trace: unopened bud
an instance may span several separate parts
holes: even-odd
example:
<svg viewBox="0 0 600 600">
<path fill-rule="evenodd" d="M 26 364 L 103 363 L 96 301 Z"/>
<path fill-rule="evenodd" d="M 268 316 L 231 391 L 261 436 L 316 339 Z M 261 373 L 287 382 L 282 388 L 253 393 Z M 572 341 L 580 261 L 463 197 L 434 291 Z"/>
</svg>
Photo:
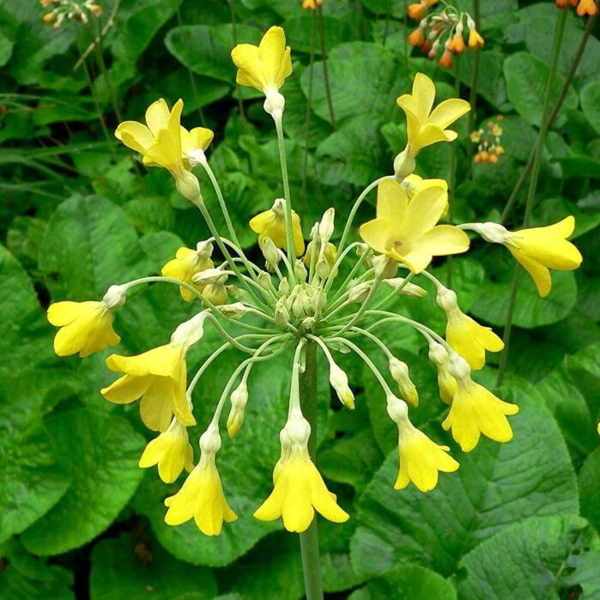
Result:
<svg viewBox="0 0 600 600">
<path fill-rule="evenodd" d="M 231 408 L 227 422 L 227 428 L 229 437 L 234 438 L 239 432 L 243 424 L 245 415 L 245 409 L 248 399 L 248 391 L 246 382 L 244 378 L 237 388 L 231 393 Z"/>
<path fill-rule="evenodd" d="M 349 302 L 363 302 L 367 297 L 369 293 L 372 286 L 371 282 L 363 282 L 359 284 L 352 287 L 349 293 L 348 298 Z"/>
<path fill-rule="evenodd" d="M 327 302 L 327 296 L 323 288 L 319 286 L 314 293 L 312 298 L 312 302 L 315 313 L 321 313 L 325 307 Z"/>
<path fill-rule="evenodd" d="M 286 276 L 280 282 L 279 286 L 278 287 L 278 292 L 280 296 L 286 296 L 289 294 L 290 290 L 289 282 Z"/>
<path fill-rule="evenodd" d="M 396 274 L 398 267 L 398 263 L 394 260 L 384 255 L 379 255 L 373 259 L 373 266 L 375 274 L 378 279 L 386 279 L 393 278 Z"/>
<path fill-rule="evenodd" d="M 195 344 L 203 337 L 204 331 L 204 322 L 209 313 L 206 310 L 199 313 L 187 321 L 179 325 L 172 334 L 170 343 L 175 346 L 178 346 L 184 344 L 189 347 Z"/>
<path fill-rule="evenodd" d="M 386 396 L 387 404 L 387 410 L 388 414 L 393 421 L 398 425 L 402 424 L 402 422 L 406 420 L 408 416 L 408 406 L 405 401 L 404 401 L 390 393 Z"/>
<path fill-rule="evenodd" d="M 383 284 L 384 283 L 395 289 L 400 288 L 399 294 L 408 296 L 413 297 L 423 298 L 427 295 L 427 291 L 423 288 L 410 282 L 405 282 L 405 278 L 399 277 L 384 280 Z"/>
<path fill-rule="evenodd" d="M 319 224 L 318 234 L 320 239 L 321 245 L 326 245 L 329 241 L 334 231 L 334 223 L 335 211 L 332 207 L 325 212 L 321 221 Z"/>
<path fill-rule="evenodd" d="M 275 304 L 274 315 L 274 319 L 277 326 L 281 329 L 286 329 L 289 324 L 290 320 L 290 316 L 286 302 L 285 298 L 281 297 Z"/>
<path fill-rule="evenodd" d="M 440 308 L 442 308 L 446 313 L 454 311 L 458 309 L 457 296 L 455 292 L 451 290 L 440 284 L 437 287 L 437 291 L 436 302 Z"/>
<path fill-rule="evenodd" d="M 402 361 L 394 357 L 390 357 L 389 362 L 389 370 L 392 377 L 398 385 L 400 393 L 405 400 L 409 402 L 412 406 L 417 407 L 419 402 L 419 396 L 416 387 L 410 378 L 408 366 Z"/>
<path fill-rule="evenodd" d="M 281 259 L 281 255 L 279 251 L 273 242 L 268 236 L 262 240 L 261 249 L 263 254 L 267 262 L 268 266 L 274 266 L 279 263 Z"/>
<path fill-rule="evenodd" d="M 308 273 L 306 268 L 301 260 L 296 260 L 294 267 L 294 272 L 299 281 L 303 283 L 306 281 Z"/>
<path fill-rule="evenodd" d="M 126 300 L 127 285 L 113 285 L 109 287 L 109 288 L 103 298 L 102 302 L 107 309 L 111 309 L 123 305 Z"/>
<path fill-rule="evenodd" d="M 349 386 L 348 378 L 345 372 L 331 359 L 329 360 L 330 372 L 329 380 L 337 395 L 342 404 L 350 409 L 355 409 L 355 400 L 354 395 Z"/>
<path fill-rule="evenodd" d="M 394 176 L 397 182 L 401 182 L 409 175 L 413 173 L 416 167 L 416 163 L 415 158 L 411 151 L 409 146 L 407 145 L 404 151 L 397 155 L 394 161 Z"/>
<path fill-rule="evenodd" d="M 218 307 L 219 312 L 228 318 L 238 319 L 247 314 L 248 308 L 244 304 L 240 302 L 235 303 L 222 305 Z"/>
<path fill-rule="evenodd" d="M 257 280 L 259 284 L 262 288 L 266 290 L 270 290 L 272 286 L 272 282 L 271 275 L 265 271 L 261 271 L 257 276 Z"/>
<path fill-rule="evenodd" d="M 202 201 L 199 182 L 196 176 L 192 173 L 186 170 L 184 170 L 179 172 L 175 175 L 176 187 L 180 194 L 196 205 L 200 204 Z"/>
</svg>

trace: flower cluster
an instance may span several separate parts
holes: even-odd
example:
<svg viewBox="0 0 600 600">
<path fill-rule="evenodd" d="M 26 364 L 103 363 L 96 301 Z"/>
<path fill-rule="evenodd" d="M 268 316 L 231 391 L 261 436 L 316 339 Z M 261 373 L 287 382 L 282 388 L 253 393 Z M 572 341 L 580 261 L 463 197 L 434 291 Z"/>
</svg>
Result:
<svg viewBox="0 0 600 600">
<path fill-rule="evenodd" d="M 503 119 L 503 115 L 499 115 L 493 120 L 488 121 L 485 129 L 481 128 L 471 133 L 470 138 L 471 142 L 478 145 L 477 152 L 474 157 L 474 162 L 479 163 L 479 162 L 497 164 L 500 158 L 505 152 L 504 148 L 501 143 L 501 138 L 503 134 L 503 129 L 500 124 Z"/>
<path fill-rule="evenodd" d="M 203 128 L 186 129 L 181 126 L 182 100 L 170 109 L 163 99 L 151 104 L 146 113 L 146 124 L 129 121 L 118 126 L 116 138 L 143 156 L 144 165 L 167 169 L 180 193 L 198 208 L 212 235 L 192 248 L 181 248 L 158 274 L 111 287 L 100 302 L 59 302 L 50 306 L 47 319 L 58 328 L 54 348 L 61 357 L 78 353 L 83 357 L 120 343 L 113 329 L 113 316 L 134 286 L 160 282 L 177 286 L 184 301 L 198 304 L 197 314 L 177 327 L 167 342 L 136 356 L 109 355 L 105 364 L 119 377 L 100 392 L 108 401 L 119 404 L 138 403 L 142 422 L 159 435 L 148 444 L 139 462 L 142 468 L 157 466 L 162 481 L 173 483 L 185 469 L 189 474 L 178 492 L 166 499 L 166 523 L 177 526 L 193 519 L 204 535 L 217 535 L 238 517 L 226 499 L 217 466 L 217 455 L 221 447 L 221 415 L 227 403 L 231 406 L 226 426 L 230 439 L 241 435 L 249 396 L 248 381 L 256 365 L 286 353 L 292 359 L 288 415 L 280 433 L 281 453 L 273 472 L 273 490 L 253 515 L 265 522 L 281 518 L 287 531 L 305 532 L 317 513 L 338 524 L 350 518 L 324 483 L 309 449 L 314 428 L 301 410 L 300 379 L 309 355 L 321 351 L 328 366 L 330 383 L 343 407 L 353 409 L 356 401 L 347 375 L 336 361 L 335 353 L 354 352 L 371 370 L 385 394 L 387 413 L 398 428 L 399 469 L 394 488 L 403 489 L 411 483 L 424 493 L 436 487 L 440 473 L 453 473 L 459 466 L 447 445 L 437 443 L 413 425 L 410 411 L 419 409 L 419 393 L 411 378 L 410 366 L 397 358 L 376 333 L 382 325 L 414 328 L 423 338 L 438 378 L 440 399 L 450 406 L 443 425 L 465 453 L 474 449 L 482 436 L 505 443 L 513 436 L 508 418 L 519 410 L 473 380 L 471 373 L 484 367 L 487 352 L 501 352 L 504 343 L 490 328 L 480 325 L 461 310 L 456 294 L 427 271 L 433 258 L 463 253 L 469 249 L 468 231 L 476 232 L 486 241 L 504 245 L 532 276 L 542 296 L 551 291 L 550 269 L 572 270 L 582 261 L 578 251 L 566 238 L 573 232 L 572 216 L 550 227 L 511 232 L 494 223 L 440 224 L 448 210 L 448 184 L 440 179 L 424 180 L 413 173 L 421 148 L 458 138 L 448 127 L 470 109 L 467 102 L 455 98 L 435 106 L 435 86 L 429 78 L 418 73 L 411 92 L 397 99 L 408 121 L 406 149 L 394 160 L 394 173 L 374 181 L 358 197 L 335 245 L 335 212 L 330 208 L 312 228 L 305 242 L 300 216 L 292 210 L 283 129 L 285 99 L 280 90 L 293 68 L 282 28 L 271 27 L 258 46 L 240 44 L 231 51 L 238 82 L 265 93 L 264 110 L 273 117 L 279 148 L 284 196 L 250 222 L 265 260 L 265 268 L 250 261 L 238 241 L 227 204 L 205 154 L 214 134 Z M 234 368 L 200 440 L 197 461 L 187 430 L 196 423 L 193 398 L 195 386 L 219 355 L 233 347 L 247 356 Z M 446 317 L 445 337 L 422 323 L 385 308 L 399 293 L 418 299 L 428 292 L 412 281 L 418 277 L 434 286 L 438 306 Z M 206 326 L 215 327 L 223 341 L 188 381 L 186 356 L 190 348 L 202 342 Z M 206 172 L 217 197 L 228 234 L 219 232 L 204 200 L 194 169 L 198 166 Z M 360 240 L 351 241 L 355 214 L 369 193 L 377 189 L 376 217 L 359 227 Z M 358 341 L 369 340 L 387 357 L 388 373 L 382 373 Z M 261 318 L 262 327 L 245 322 L 245 315 Z M 246 331 L 232 335 L 230 323 Z M 339 268 L 344 260 L 352 262 L 348 269 Z"/>
<path fill-rule="evenodd" d="M 561 9 L 567 8 L 569 6 L 577 7 L 576 8 L 577 15 L 581 17 L 588 16 L 593 16 L 598 14 L 598 8 L 596 4 L 595 0 L 556 0 L 556 6 Z"/>
<path fill-rule="evenodd" d="M 410 18 L 419 21 L 418 28 L 408 35 L 408 41 L 411 46 L 420 48 L 431 59 L 435 59 L 443 47 L 439 63 L 441 67 L 448 68 L 453 65 L 453 56 L 464 52 L 467 46 L 475 51 L 484 45 L 484 39 L 477 30 L 475 20 L 467 13 L 457 11 L 453 6 L 443 3 L 443 8 L 439 11 L 426 15 L 426 10 L 436 4 L 438 0 L 421 0 L 421 2 L 408 5 L 408 14 Z M 465 43 L 465 22 L 468 33 Z"/>
<path fill-rule="evenodd" d="M 65 19 L 72 19 L 85 25 L 89 23 L 89 17 L 98 18 L 102 13 L 102 7 L 94 2 L 94 0 L 84 0 L 82 3 L 75 0 L 39 0 L 42 8 L 53 8 L 50 12 L 44 14 L 43 19 L 44 23 L 51 25 L 55 28 L 59 28 Z"/>
</svg>

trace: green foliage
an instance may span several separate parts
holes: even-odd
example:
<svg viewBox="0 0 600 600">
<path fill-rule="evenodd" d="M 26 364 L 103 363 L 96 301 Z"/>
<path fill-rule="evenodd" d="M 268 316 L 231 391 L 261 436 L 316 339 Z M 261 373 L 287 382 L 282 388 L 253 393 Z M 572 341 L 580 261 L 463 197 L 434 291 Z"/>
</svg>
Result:
<svg viewBox="0 0 600 600">
<path fill-rule="evenodd" d="M 246 422 L 237 439 L 225 441 L 217 461 L 227 496 L 239 517 L 218 539 L 201 536 L 193 522 L 173 529 L 164 523 L 164 498 L 178 490 L 184 478 L 169 487 L 160 482 L 155 469 L 139 470 L 138 459 L 150 435 L 141 425 L 137 405 L 116 407 L 104 401 L 97 390 L 115 379 L 103 364 L 107 352 L 85 359 L 58 359 L 51 350 L 54 331 L 44 315 L 50 301 L 100 299 L 110 285 L 157 273 L 181 246 L 192 247 L 210 234 L 193 207 L 181 199 L 164 170 L 147 168 L 112 135 L 120 119 L 143 120 L 143 111 L 154 99 L 185 100 L 183 125 L 211 127 L 216 138 L 207 154 L 229 204 L 242 246 L 258 257 L 248 220 L 282 195 L 276 142 L 258 92 L 237 86 L 229 52 L 235 43 L 256 43 L 271 24 L 285 27 L 295 69 L 282 90 L 286 97 L 285 128 L 294 207 L 302 216 L 305 235 L 327 207 L 336 208 L 336 240 L 354 199 L 370 181 L 392 172 L 392 159 L 406 143 L 406 125 L 395 98 L 409 91 L 415 72 L 425 72 L 435 80 L 438 99 L 471 96 L 475 53 L 464 54 L 446 71 L 404 41 L 418 23 L 405 19 L 402 0 L 324 0 L 325 54 L 320 46 L 318 13 L 301 9 L 302 0 L 99 0 L 104 14 L 88 26 L 69 20 L 56 29 L 43 24 L 40 3 L 7 0 L 0 8 L 0 436 L 0 598 L 9 600 L 140 599 L 301 600 L 304 590 L 297 539 L 275 523 L 260 523 L 250 516 L 269 493 L 287 406 L 290 355 L 252 372 Z M 410 368 L 421 397 L 413 421 L 437 442 L 449 444 L 462 467 L 454 474 L 442 474 L 434 492 L 393 491 L 398 465 L 397 430 L 386 414 L 385 400 L 372 375 L 354 356 L 335 354 L 356 389 L 357 410 L 344 412 L 330 395 L 325 365 L 320 364 L 318 465 L 351 520 L 342 526 L 319 521 L 324 586 L 328 598 L 439 600 L 600 598 L 600 446 L 596 426 L 600 418 L 600 237 L 600 42 L 596 25 L 546 141 L 532 223 L 539 227 L 573 214 L 578 220 L 574 238 L 585 259 L 578 273 L 554 273 L 552 294 L 540 300 L 527 273 L 521 273 L 506 382 L 497 394 L 519 405 L 512 442 L 501 445 L 484 440 L 472 453 L 462 454 L 439 425 L 445 413 L 422 338 L 406 326 L 381 327 L 381 338 Z M 425 149 L 419 157 L 418 175 L 450 180 L 455 160 L 454 219 L 460 221 L 498 220 L 536 142 L 557 14 L 554 1 L 481 0 L 481 29 L 487 43 L 479 56 L 476 113 L 457 122 L 458 142 Z M 515 265 L 508 251 L 473 240 L 474 253 L 452 259 L 452 284 L 463 310 L 499 333 L 506 319 Z M 195 303 L 184 304 L 177 290 L 153 284 L 134 291 L 115 317 L 115 328 L 124 339 L 117 352 L 131 355 L 167 342 L 174 327 L 197 310 Z M 201 380 L 194 397 L 200 433 L 240 355 L 227 351 Z M 497 165 L 471 163 L 470 125 L 478 129 L 501 113 L 503 155 Z M 396 299 L 393 309 L 425 322 L 442 335 L 446 324 L 429 282 L 419 280 L 429 297 Z M 558 95 L 583 36 L 586 22 L 569 11 L 553 94 Z M 203 343 L 188 356 L 191 374 L 218 344 L 218 335 L 208 327 Z M 207 177 L 198 173 L 208 208 L 222 231 L 225 223 Z M 504 222 L 511 230 L 521 227 L 528 179 Z M 101 30 L 103 66 L 92 47 L 82 67 L 77 61 Z M 360 345 L 384 371 L 387 358 L 371 342 Z M 360 209 L 355 225 L 373 217 L 374 192 Z M 476 377 L 492 385 L 498 355 L 489 355 L 490 366 Z M 449 266 L 441 260 L 432 271 L 444 282 Z M 473 11 L 473 0 L 455 1 L 460 10 Z M 326 59 L 331 97 L 330 107 L 324 68 Z"/>
</svg>

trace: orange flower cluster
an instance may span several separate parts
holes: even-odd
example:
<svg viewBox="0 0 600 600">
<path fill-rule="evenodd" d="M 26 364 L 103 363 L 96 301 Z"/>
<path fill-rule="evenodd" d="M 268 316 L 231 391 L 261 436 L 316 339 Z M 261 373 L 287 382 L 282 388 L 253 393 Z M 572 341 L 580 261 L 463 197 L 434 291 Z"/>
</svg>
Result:
<svg viewBox="0 0 600 600">
<path fill-rule="evenodd" d="M 484 44 L 484 39 L 477 30 L 475 22 L 468 13 L 459 13 L 452 7 L 444 3 L 444 9 L 426 17 L 426 10 L 436 4 L 438 0 L 422 0 L 418 3 L 409 4 L 408 13 L 410 18 L 420 21 L 418 28 L 408 35 L 408 41 L 411 46 L 418 47 L 432 59 L 437 57 L 439 51 L 443 46 L 443 51 L 439 61 L 440 66 L 447 68 L 451 67 L 453 63 L 453 56 L 464 52 L 468 47 L 474 50 L 481 48 Z M 465 19 L 468 33 L 466 43 L 464 36 L 465 28 L 464 24 Z"/>
<path fill-rule="evenodd" d="M 102 7 L 94 3 L 94 0 L 86 0 L 82 3 L 79 3 L 74 0 L 39 0 L 40 4 L 43 8 L 52 7 L 51 11 L 43 15 L 42 19 L 45 24 L 52 25 L 55 29 L 60 27 L 65 19 L 72 19 L 86 25 L 89 23 L 89 15 L 98 18 L 102 13 Z"/>
<path fill-rule="evenodd" d="M 502 115 L 498 115 L 495 120 L 488 121 L 486 130 L 482 128 L 471 133 L 470 138 L 472 142 L 478 144 L 478 151 L 474 158 L 474 163 L 480 163 L 497 164 L 500 157 L 506 152 L 501 144 L 501 139 L 503 132 L 500 122 L 504 119 Z"/>
<path fill-rule="evenodd" d="M 567 8 L 569 5 L 575 7 L 577 12 L 578 16 L 582 17 L 586 16 L 595 16 L 598 12 L 598 8 L 596 4 L 595 0 L 556 0 L 556 6 L 561 9 Z"/>
</svg>

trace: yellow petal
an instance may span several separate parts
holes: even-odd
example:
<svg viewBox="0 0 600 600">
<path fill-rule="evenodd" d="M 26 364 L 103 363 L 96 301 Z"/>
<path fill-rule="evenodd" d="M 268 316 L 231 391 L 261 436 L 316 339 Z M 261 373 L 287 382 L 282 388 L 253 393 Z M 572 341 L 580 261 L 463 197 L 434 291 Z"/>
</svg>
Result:
<svg viewBox="0 0 600 600">
<path fill-rule="evenodd" d="M 149 129 L 155 137 L 162 128 L 167 130 L 170 116 L 170 112 L 167 104 L 165 100 L 161 98 L 150 105 L 146 111 L 145 117 L 147 125 Z"/>
<path fill-rule="evenodd" d="M 129 375 L 125 375 L 109 386 L 101 390 L 101 394 L 109 401 L 120 404 L 130 403 L 140 398 L 147 390 L 151 382 L 150 377 L 133 377 Z"/>
<path fill-rule="evenodd" d="M 394 231 L 394 224 L 386 219 L 375 219 L 360 226 L 359 230 L 359 234 L 362 239 L 369 247 L 377 252 L 386 253 L 388 249 L 388 242 L 393 239 Z"/>
<path fill-rule="evenodd" d="M 400 184 L 391 178 L 387 178 L 380 182 L 377 188 L 377 199 L 376 218 L 386 219 L 400 223 L 404 220 L 408 201 L 407 194 Z"/>
<path fill-rule="evenodd" d="M 452 98 L 442 102 L 434 109 L 429 118 L 429 122 L 440 127 L 440 128 L 445 129 L 470 110 L 470 105 L 466 100 Z"/>
<path fill-rule="evenodd" d="M 411 242 L 416 250 L 429 252 L 434 256 L 442 256 L 467 252 L 470 242 L 466 233 L 456 227 L 449 225 L 438 225 L 426 233 L 416 241 Z"/>
<path fill-rule="evenodd" d="M 417 192 L 410 202 L 406 210 L 405 221 L 402 228 L 406 230 L 406 239 L 412 239 L 419 236 L 432 229 L 438 222 L 447 203 L 447 192 L 443 187 L 427 186 Z"/>
<path fill-rule="evenodd" d="M 179 373 L 180 362 L 184 360 L 184 348 L 181 346 L 174 346 L 167 344 L 150 350 L 137 356 L 128 357 L 114 354 L 108 357 L 106 363 L 108 368 L 114 372 L 121 372 L 140 377 L 151 375 L 166 377 L 176 378 Z"/>
<path fill-rule="evenodd" d="M 551 291 L 552 283 L 550 272 L 548 268 L 536 261 L 532 259 L 522 252 L 517 249 L 510 246 L 507 246 L 513 256 L 531 276 L 535 284 L 540 297 L 546 297 L 549 293 Z"/>
<path fill-rule="evenodd" d="M 170 423 L 173 416 L 173 382 L 166 378 L 154 377 L 141 399 L 140 406 L 140 416 L 146 427 L 154 431 L 166 431 Z"/>
<path fill-rule="evenodd" d="M 115 132 L 115 137 L 121 141 L 128 147 L 142 154 L 144 154 L 153 144 L 155 140 L 150 130 L 143 124 L 133 121 L 125 121 L 118 126 Z"/>
<path fill-rule="evenodd" d="M 259 45 L 259 53 L 264 80 L 267 84 L 275 84 L 278 89 L 282 85 L 285 78 L 291 74 L 292 68 L 290 54 L 290 49 L 286 47 L 286 40 L 284 31 L 281 27 L 273 26 L 264 35 Z"/>
<path fill-rule="evenodd" d="M 214 134 L 211 130 L 201 127 L 194 128 L 190 131 L 182 127 L 180 132 L 181 138 L 182 151 L 190 151 L 196 149 L 202 149 L 204 152 L 208 147 L 214 138 Z"/>
</svg>

